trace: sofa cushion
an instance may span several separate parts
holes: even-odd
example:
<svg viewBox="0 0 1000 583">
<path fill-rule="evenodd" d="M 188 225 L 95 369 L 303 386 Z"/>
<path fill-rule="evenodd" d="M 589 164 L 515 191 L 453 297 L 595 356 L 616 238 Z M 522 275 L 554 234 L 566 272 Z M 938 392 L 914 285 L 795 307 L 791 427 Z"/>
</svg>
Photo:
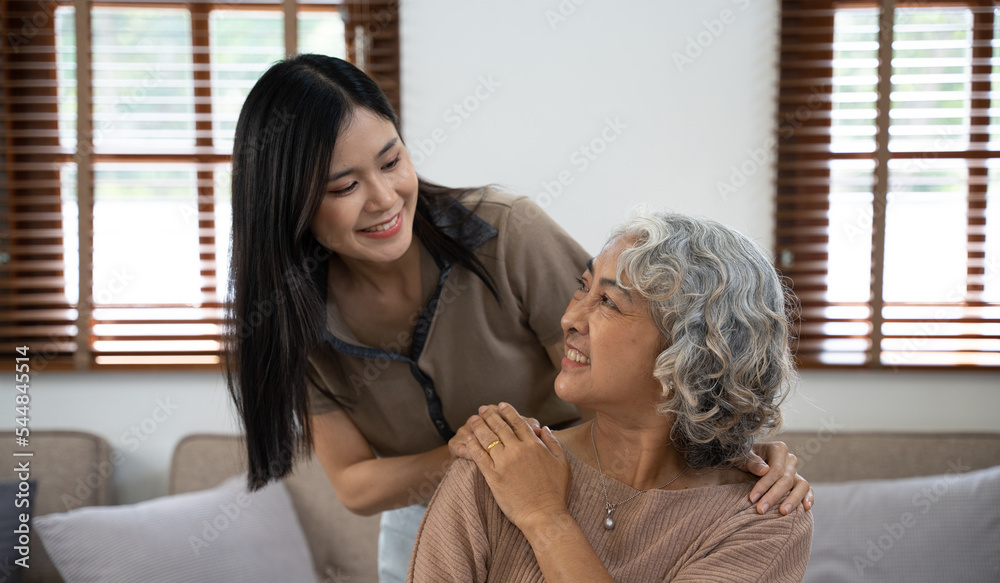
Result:
<svg viewBox="0 0 1000 583">
<path fill-rule="evenodd" d="M 210 490 L 169 496 L 126 506 L 81 508 L 70 512 L 36 517 L 35 527 L 57 568 L 67 583 L 132 583 L 186 583 L 192 581 L 210 581 L 217 583 L 256 581 L 314 581 L 313 568 L 307 545 L 284 484 L 276 483 L 254 493 L 246 492 L 244 476 L 237 476 Z"/>
<path fill-rule="evenodd" d="M 1000 480 L 1000 466 L 971 472 L 956 458 L 946 474 L 906 479 L 815 484 L 814 531 L 810 560 L 804 581 L 825 583 L 867 581 L 960 581 L 967 583 L 1000 581 Z"/>
<path fill-rule="evenodd" d="M 283 480 L 290 495 L 302 528 L 310 545 L 318 580 L 342 583 L 366 583 L 377 580 L 377 544 L 379 529 L 379 516 L 357 516 L 343 507 L 315 455 L 297 462 L 293 473 Z M 184 438 L 175 449 L 170 478 L 170 493 L 177 493 L 210 487 L 221 482 L 229 476 L 246 471 L 246 455 L 242 440 L 239 436 L 227 435 L 195 434 Z"/>
</svg>

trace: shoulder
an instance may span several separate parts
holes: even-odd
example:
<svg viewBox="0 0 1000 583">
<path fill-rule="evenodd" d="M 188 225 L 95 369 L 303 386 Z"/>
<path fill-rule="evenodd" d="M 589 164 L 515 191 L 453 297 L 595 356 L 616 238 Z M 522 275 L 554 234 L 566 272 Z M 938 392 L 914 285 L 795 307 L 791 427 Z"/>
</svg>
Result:
<svg viewBox="0 0 1000 583">
<path fill-rule="evenodd" d="M 760 549 L 760 556 L 772 557 L 772 561 L 796 564 L 801 562 L 803 567 L 808 558 L 813 529 L 813 517 L 811 512 L 806 511 L 800 506 L 785 516 L 775 508 L 763 514 L 758 514 L 755 506 L 751 505 L 735 513 L 721 525 L 717 536 L 726 540 L 726 544 L 739 547 Z"/>
<path fill-rule="evenodd" d="M 713 508 L 710 504 L 713 500 L 703 499 L 699 505 L 708 516 L 707 524 L 695 535 L 692 552 L 679 563 L 674 581 L 734 580 L 747 581 L 788 582 L 801 581 L 808 562 L 812 537 L 812 515 L 799 507 L 787 515 L 781 515 L 775 508 L 760 516 L 748 501 L 728 499 L 724 496 L 714 501 L 724 503 L 724 507 Z M 741 498 L 750 491 L 737 485 L 698 488 L 708 497 L 727 490 Z M 698 521 L 693 514 L 691 520 Z"/>
<path fill-rule="evenodd" d="M 763 575 L 760 580 L 775 581 L 800 581 L 808 564 L 813 532 L 813 514 L 799 506 L 787 515 L 782 515 L 775 508 L 760 516 L 753 507 L 734 520 L 738 527 L 729 537 L 730 544 L 734 546 L 734 550 L 749 551 L 761 560 L 758 566 Z"/>
<path fill-rule="evenodd" d="M 539 218 L 550 221 L 547 214 L 529 197 L 508 192 L 496 186 L 486 186 L 472 191 L 459 198 L 460 202 L 482 219 L 499 229 L 503 229 L 511 226 L 517 227 L 528 221 L 533 221 Z"/>
<path fill-rule="evenodd" d="M 732 517 L 731 522 L 735 530 L 753 530 L 757 532 L 771 532 L 777 538 L 801 535 L 812 531 L 813 520 L 812 513 L 804 510 L 801 506 L 784 516 L 775 508 L 763 514 L 758 513 L 755 506 L 750 506 Z"/>
<path fill-rule="evenodd" d="M 481 533 L 487 532 L 486 519 L 500 512 L 485 479 L 474 462 L 462 459 L 456 459 L 448 470 L 428 503 L 425 522 L 431 524 L 454 530 L 460 525 L 469 532 L 474 531 Z"/>
<path fill-rule="evenodd" d="M 481 507 L 477 476 L 479 472 L 474 463 L 464 460 L 456 460 L 449 469 L 430 502 L 417 534 L 410 561 L 410 581 L 485 581 L 490 545 L 488 525 Z"/>
<path fill-rule="evenodd" d="M 469 192 L 458 200 L 478 216 L 498 231 L 498 245 L 516 256 L 527 254 L 533 257 L 557 256 L 560 260 L 572 259 L 573 271 L 577 271 L 577 263 L 583 265 L 589 256 L 567 231 L 548 215 L 546 211 L 529 197 L 509 193 L 495 186 L 488 186 Z"/>
<path fill-rule="evenodd" d="M 474 462 L 463 459 L 456 459 L 446 473 L 430 502 L 434 503 L 438 498 L 453 498 L 469 500 L 477 500 L 483 498 L 485 494 L 489 493 L 489 489 L 482 474 Z"/>
<path fill-rule="evenodd" d="M 481 207 L 485 206 L 487 207 L 510 208 L 516 202 L 520 200 L 530 200 L 527 196 L 519 195 L 509 192 L 496 185 L 487 185 L 468 191 L 458 199 L 469 208 Z"/>
<path fill-rule="evenodd" d="M 459 458 L 454 460 L 446 474 L 444 479 L 448 480 L 452 480 L 458 483 L 468 485 L 473 483 L 483 478 L 475 463 L 469 460 Z"/>
<path fill-rule="evenodd" d="M 711 549 L 719 545 L 740 545 L 747 544 L 771 549 L 776 553 L 794 539 L 804 537 L 811 538 L 812 524 L 812 515 L 800 507 L 787 515 L 782 515 L 776 507 L 761 515 L 748 498 L 754 482 L 741 482 L 713 486 L 697 487 L 669 492 L 663 497 L 682 509 L 689 519 L 702 525 L 702 548 Z"/>
<path fill-rule="evenodd" d="M 773 530 L 787 533 L 803 525 L 812 525 L 812 514 L 803 510 L 801 506 L 787 515 L 782 515 L 778 510 L 779 504 L 762 515 L 758 513 L 755 505 L 749 501 L 749 495 L 755 483 L 753 480 L 735 480 L 722 485 L 697 488 L 685 491 L 700 499 L 700 503 L 716 505 L 726 518 L 724 522 L 726 530 L 731 532 L 749 529 Z"/>
</svg>

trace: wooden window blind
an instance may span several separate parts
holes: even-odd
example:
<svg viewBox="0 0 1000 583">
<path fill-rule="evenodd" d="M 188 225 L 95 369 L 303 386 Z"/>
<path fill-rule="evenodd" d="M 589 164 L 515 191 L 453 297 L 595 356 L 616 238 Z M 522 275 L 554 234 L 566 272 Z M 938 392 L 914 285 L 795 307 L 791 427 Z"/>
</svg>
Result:
<svg viewBox="0 0 1000 583">
<path fill-rule="evenodd" d="M 160 367 L 217 368 L 220 360 L 220 327 L 227 286 L 229 227 L 229 169 L 236 119 L 248 90 L 269 65 L 289 54 L 315 52 L 354 59 L 355 46 L 399 107 L 398 6 L 391 3 L 321 0 L 257 0 L 226 2 L 0 0 L 3 45 L 0 174 L 6 190 L 0 196 L 0 352 L 13 355 L 18 346 L 29 346 L 34 369 L 108 369 Z"/>
<path fill-rule="evenodd" d="M 931 2 L 782 0 L 781 16 L 776 218 L 776 265 L 791 281 L 800 305 L 796 352 L 800 367 L 889 368 L 1000 368 L 1000 147 L 1000 109 L 1000 14 L 992 1 L 937 1 Z"/>
</svg>

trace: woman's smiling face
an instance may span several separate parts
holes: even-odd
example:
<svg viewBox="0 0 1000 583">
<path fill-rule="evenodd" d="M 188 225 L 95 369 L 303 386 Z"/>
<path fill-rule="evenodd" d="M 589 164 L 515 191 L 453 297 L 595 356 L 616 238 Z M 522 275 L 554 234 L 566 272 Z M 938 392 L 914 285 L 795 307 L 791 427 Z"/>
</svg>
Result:
<svg viewBox="0 0 1000 583">
<path fill-rule="evenodd" d="M 616 281 L 618 259 L 622 251 L 632 246 L 632 241 L 617 239 L 610 242 L 589 265 L 561 321 L 566 351 L 561 370 L 555 381 L 556 391 L 559 397 L 571 403 L 598 410 L 625 408 L 630 411 L 643 412 L 652 411 L 652 405 L 661 399 L 661 384 L 652 376 L 656 358 L 664 348 L 664 338 L 652 320 L 647 301 L 636 292 L 621 288 Z"/>
<path fill-rule="evenodd" d="M 357 109 L 337 138 L 331 164 L 326 193 L 310 224 L 312 233 L 322 245 L 345 259 L 384 263 L 399 259 L 410 246 L 417 199 L 417 177 L 406 149 L 391 122 L 365 109 Z"/>
</svg>

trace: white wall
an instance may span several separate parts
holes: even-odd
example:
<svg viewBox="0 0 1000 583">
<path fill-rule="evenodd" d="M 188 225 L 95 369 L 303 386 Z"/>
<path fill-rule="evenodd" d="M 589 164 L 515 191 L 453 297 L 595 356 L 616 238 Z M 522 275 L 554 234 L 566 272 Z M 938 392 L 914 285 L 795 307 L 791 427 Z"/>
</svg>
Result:
<svg viewBox="0 0 1000 583">
<path fill-rule="evenodd" d="M 560 171 L 567 171 L 572 183 L 557 197 L 542 196 L 537 200 L 589 250 L 598 251 L 608 231 L 635 204 L 642 203 L 715 217 L 769 243 L 771 234 L 770 176 L 766 169 L 757 170 L 747 151 L 757 150 L 766 165 L 771 154 L 761 149 L 771 136 L 774 115 L 777 15 L 775 2 L 739 0 L 614 2 L 603 0 L 494 2 L 431 1 L 405 4 L 402 16 L 404 135 L 423 175 L 447 184 L 470 185 L 495 181 L 523 194 L 539 195 L 556 190 Z M 731 168 L 748 161 L 753 176 L 726 200 L 717 193 L 716 182 L 730 180 Z M 686 55 L 686 47 L 700 36 L 707 49 L 694 44 L 692 63 L 678 67 L 673 54 Z M 601 138 L 609 119 L 626 126 L 610 143 Z M 606 148 L 591 161 L 579 149 L 594 142 L 594 151 Z M 474 110 L 464 118 L 454 110 L 456 105 Z M 483 80 L 497 85 L 490 94 L 481 87 Z M 721 22 L 726 10 L 730 24 Z"/>
<path fill-rule="evenodd" d="M 767 148 L 774 116 L 777 4 L 775 0 L 689 0 L 613 2 L 609 0 L 516 0 L 497 2 L 460 0 L 404 1 L 402 21 L 404 135 L 424 176 L 453 186 L 496 182 L 535 198 L 588 249 L 596 253 L 609 229 L 636 203 L 708 216 L 734 226 L 770 246 L 773 229 L 771 153 Z M 170 451 L 182 436 L 195 432 L 233 433 L 236 429 L 222 376 L 204 373 L 127 373 L 77 374 L 42 371 L 32 381 L 31 428 L 75 428 L 99 433 L 125 455 L 115 475 L 121 503 L 165 494 Z M 831 426 L 845 430 L 1000 431 L 1000 374 L 884 372 L 804 372 L 800 388 L 787 407 L 786 427 L 808 431 Z M 625 126 L 613 141 L 600 142 L 609 118 Z M 572 181 L 556 197 L 541 196 L 561 174 Z M 581 146 L 604 150 L 582 169 Z M 14 402 L 9 384 L 0 390 L 0 402 Z M 674 57 L 691 50 L 692 60 L 679 66 Z M 718 192 L 720 182 L 737 187 L 726 197 Z M 172 411 L 157 410 L 158 399 Z M 553 20 L 562 10 L 566 20 Z"/>
<path fill-rule="evenodd" d="M 40 371 L 31 376 L 30 429 L 70 429 L 88 431 L 104 437 L 121 455 L 114 477 L 119 503 L 130 503 L 166 494 L 170 459 L 175 445 L 186 435 L 193 433 L 238 433 L 238 427 L 223 377 L 219 374 L 203 373 L 77 373 Z M 6 385 L 0 395 L 0 402 L 9 403 L 13 418 L 13 391 Z"/>
<path fill-rule="evenodd" d="M 776 86 L 777 1 L 771 0 L 640 1 L 558 0 L 493 3 L 441 0 L 407 4 L 403 13 L 404 134 L 424 176 L 452 185 L 498 182 L 534 198 L 591 252 L 598 252 L 610 228 L 638 203 L 711 217 L 734 227 L 770 246 L 773 239 L 773 132 Z M 808 430 L 831 424 L 853 430 L 1000 430 L 1000 373 L 805 372 L 800 387 L 786 407 L 786 428 Z M 570 161 L 573 153 L 599 135 L 609 116 L 628 126 L 583 172 Z M 546 189 L 564 169 L 575 180 L 553 198 Z M 498 85 L 485 101 L 475 97 L 481 78 Z M 455 104 L 466 103 L 474 110 L 465 118 L 456 118 Z M 433 141 L 435 128 L 442 130 L 444 140 Z"/>
</svg>

